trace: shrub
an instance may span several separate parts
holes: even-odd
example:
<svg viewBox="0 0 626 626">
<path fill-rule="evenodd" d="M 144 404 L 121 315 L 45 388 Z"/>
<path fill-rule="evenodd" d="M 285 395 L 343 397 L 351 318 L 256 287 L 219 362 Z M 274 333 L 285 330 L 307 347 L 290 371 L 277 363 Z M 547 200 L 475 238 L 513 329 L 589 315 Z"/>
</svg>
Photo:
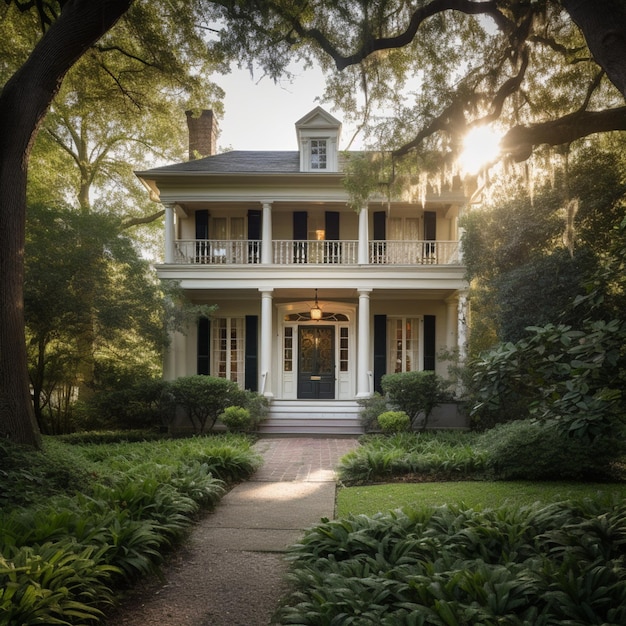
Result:
<svg viewBox="0 0 626 626">
<path fill-rule="evenodd" d="M 623 561 L 623 538 L 626 533 L 626 512 L 623 502 L 599 500 L 477 510 L 453 506 L 401 510 L 369 517 L 362 515 L 324 522 L 312 528 L 289 550 L 291 590 L 279 609 L 277 622 L 284 624 L 375 624 L 385 626 L 417 624 L 626 624 L 626 572 Z"/>
<path fill-rule="evenodd" d="M 387 411 L 382 413 L 378 416 L 377 420 L 381 428 L 384 433 L 397 433 L 407 431 L 410 429 L 411 421 L 408 415 L 403 411 Z"/>
<path fill-rule="evenodd" d="M 220 419 L 229 430 L 235 432 L 246 432 L 252 429 L 254 422 L 248 409 L 236 406 L 231 406 L 226 408 L 220 416 Z"/>
<path fill-rule="evenodd" d="M 428 420 L 435 407 L 451 398 L 451 394 L 446 390 L 447 382 L 433 371 L 414 371 L 384 375 L 381 380 L 382 389 L 388 396 L 391 403 L 400 410 L 406 412 L 410 417 L 412 426 L 415 427 L 420 416 L 422 416 L 421 430 L 425 430 L 428 424 Z"/>
<path fill-rule="evenodd" d="M 369 432 L 378 428 L 378 423 L 377 419 L 380 414 L 388 410 L 387 398 L 376 392 L 373 396 L 366 398 L 358 399 L 357 402 L 361 408 L 359 413 L 360 421 L 365 432 Z"/>
<path fill-rule="evenodd" d="M 591 442 L 566 434 L 553 422 L 542 422 L 535 420 L 520 420 L 497 426 L 482 435 L 480 446 L 487 452 L 487 469 L 496 479 L 507 480 L 521 479 L 528 480 L 547 480 L 551 479 L 580 480 L 605 479 L 611 477 L 614 469 L 613 464 L 624 452 L 623 438 L 609 440 L 599 436 Z"/>
<path fill-rule="evenodd" d="M 238 405 L 245 395 L 235 382 L 223 378 L 200 375 L 181 377 L 171 382 L 165 389 L 164 394 L 172 412 L 179 406 L 183 407 L 196 433 L 202 433 L 212 430 L 219 416 L 227 406 Z"/>
</svg>

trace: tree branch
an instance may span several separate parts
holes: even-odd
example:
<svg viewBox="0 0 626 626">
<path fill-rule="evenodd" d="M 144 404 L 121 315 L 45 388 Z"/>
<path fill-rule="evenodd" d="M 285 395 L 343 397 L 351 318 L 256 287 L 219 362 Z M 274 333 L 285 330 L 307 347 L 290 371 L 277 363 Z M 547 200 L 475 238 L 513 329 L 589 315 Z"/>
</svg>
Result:
<svg viewBox="0 0 626 626">
<path fill-rule="evenodd" d="M 557 119 L 528 126 L 515 126 L 508 131 L 500 143 L 502 151 L 510 156 L 516 161 L 523 161 L 530 156 L 534 147 L 540 145 L 545 144 L 553 146 L 565 144 L 592 134 L 614 131 L 626 131 L 626 106 L 617 108 L 598 111 L 592 111 L 580 110 Z"/>
<path fill-rule="evenodd" d="M 395 36 L 371 39 L 366 39 L 359 50 L 350 55 L 345 56 L 338 51 L 333 43 L 317 28 L 306 29 L 294 16 L 287 15 L 281 10 L 281 17 L 287 20 L 300 37 L 313 40 L 333 59 L 338 70 L 342 70 L 351 65 L 358 64 L 370 55 L 377 51 L 404 47 L 412 42 L 421 24 L 430 17 L 448 10 L 452 10 L 471 15 L 489 15 L 502 30 L 509 31 L 513 25 L 498 9 L 497 2 L 493 0 L 482 2 L 475 2 L 471 0 L 434 0 L 430 3 L 414 11 L 405 31 Z"/>
<path fill-rule="evenodd" d="M 137 218 L 131 218 L 124 220 L 120 226 L 121 230 L 125 230 L 138 225 L 146 224 L 154 222 L 165 214 L 165 210 L 161 210 L 157 212 L 148 216 Z"/>
</svg>

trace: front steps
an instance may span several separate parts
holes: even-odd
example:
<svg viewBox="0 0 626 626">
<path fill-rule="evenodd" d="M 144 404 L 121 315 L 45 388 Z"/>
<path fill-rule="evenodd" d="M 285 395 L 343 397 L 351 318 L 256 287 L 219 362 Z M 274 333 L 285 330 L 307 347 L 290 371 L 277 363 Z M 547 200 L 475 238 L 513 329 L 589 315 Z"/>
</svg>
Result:
<svg viewBox="0 0 626 626">
<path fill-rule="evenodd" d="M 261 423 L 257 432 L 262 435 L 357 436 L 364 433 L 359 418 L 359 405 L 354 401 L 334 401 L 272 400 L 267 418 Z"/>
</svg>

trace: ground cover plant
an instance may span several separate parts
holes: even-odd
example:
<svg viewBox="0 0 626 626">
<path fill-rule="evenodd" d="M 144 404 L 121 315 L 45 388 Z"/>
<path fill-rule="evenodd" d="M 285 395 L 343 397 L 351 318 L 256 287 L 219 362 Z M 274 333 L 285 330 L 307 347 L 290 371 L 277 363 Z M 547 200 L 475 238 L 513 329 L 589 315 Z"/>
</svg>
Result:
<svg viewBox="0 0 626 626">
<path fill-rule="evenodd" d="M 591 442 L 569 435 L 552 423 L 535 420 L 520 420 L 501 425 L 484 432 L 440 431 L 399 433 L 392 436 L 370 435 L 363 437 L 359 447 L 343 457 L 338 468 L 339 480 L 348 485 L 399 480 L 418 481 L 473 479 L 484 480 L 613 480 L 622 478 L 623 437 L 611 438 L 599 437 Z"/>
<path fill-rule="evenodd" d="M 371 516 L 358 515 L 324 522 L 308 531 L 290 551 L 292 590 L 277 613 L 278 623 L 322 626 L 357 624 L 399 626 L 407 625 L 534 624 L 626 624 L 626 506 L 621 499 L 613 501 L 600 498 L 543 505 L 502 507 L 478 510 L 451 505 L 400 510 Z"/>
<path fill-rule="evenodd" d="M 172 547 L 181 540 L 200 511 L 214 506 L 231 483 L 248 477 L 258 466 L 260 458 L 252 449 L 252 440 L 241 435 L 222 435 L 179 440 L 165 439 L 141 442 L 70 444 L 46 437 L 44 453 L 34 452 L 3 442 L 0 448 L 0 625 L 61 624 L 98 624 L 120 591 L 144 575 L 155 572 Z"/>
</svg>

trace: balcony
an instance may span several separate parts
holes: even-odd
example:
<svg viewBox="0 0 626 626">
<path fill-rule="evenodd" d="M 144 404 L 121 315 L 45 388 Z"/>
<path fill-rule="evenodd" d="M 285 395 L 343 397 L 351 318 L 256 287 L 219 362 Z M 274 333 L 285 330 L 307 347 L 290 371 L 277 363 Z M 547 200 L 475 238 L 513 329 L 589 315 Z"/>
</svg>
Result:
<svg viewBox="0 0 626 626">
<path fill-rule="evenodd" d="M 366 264 L 391 266 L 402 265 L 460 265 L 459 241 L 402 241 L 369 241 Z M 174 244 L 174 264 L 221 265 L 261 265 L 261 240 L 176 240 Z M 273 253 L 271 257 L 273 264 L 282 266 L 289 265 L 350 265 L 365 264 L 359 262 L 358 240 L 327 241 L 311 240 L 274 240 L 272 243 Z"/>
</svg>

